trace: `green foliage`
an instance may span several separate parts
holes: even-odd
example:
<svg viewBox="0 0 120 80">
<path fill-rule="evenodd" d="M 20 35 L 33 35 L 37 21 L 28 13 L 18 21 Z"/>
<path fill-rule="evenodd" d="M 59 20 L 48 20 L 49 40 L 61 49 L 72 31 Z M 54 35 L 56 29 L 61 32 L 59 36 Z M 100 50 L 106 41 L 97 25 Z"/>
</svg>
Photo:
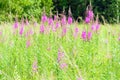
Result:
<svg viewBox="0 0 120 80">
<path fill-rule="evenodd" d="M 12 26 L 9 24 L 2 24 L 4 25 L 0 25 L 0 30 L 4 32 L 0 35 L 0 80 L 80 80 L 77 78 L 81 77 L 84 80 L 120 80 L 120 41 L 118 40 L 119 26 L 120 25 L 101 25 L 101 29 L 100 29 L 99 33 L 93 33 L 93 36 L 91 40 L 87 42 L 82 40 L 80 37 L 81 33 L 77 38 L 73 38 L 73 31 L 76 24 L 74 24 L 68 27 L 66 36 L 60 38 L 61 34 L 61 26 L 57 31 L 57 32 L 50 31 L 50 33 L 46 34 L 39 33 L 39 25 L 38 27 L 34 27 L 34 25 L 30 25 L 25 27 L 24 28 L 25 31 L 23 36 L 21 36 L 17 33 L 13 34 L 14 30 Z M 62 54 L 61 59 L 61 63 L 65 62 L 68 66 L 63 69 L 60 68 L 60 63 L 58 63 L 58 52 L 59 48 L 62 53 L 64 52 L 64 57 Z M 24 36 L 28 31 L 28 30 L 33 28 L 34 34 L 34 35 L 27 36 L 29 37 Z M 83 29 L 84 31 L 85 24 L 81 24 L 79 25 L 78 25 L 80 32 L 80 34 Z M 30 39 L 31 44 L 27 49 L 26 47 L 26 43 L 27 39 Z M 37 71 L 35 72 L 33 68 L 33 64 L 37 66 Z M 46 27 L 51 27 L 47 25 Z M 115 26 L 117 27 L 112 27 Z M 36 64 L 34 63 L 37 62 Z"/>
<path fill-rule="evenodd" d="M 5 1 L 0 0 L 0 21 L 4 21 L 8 19 L 10 19 L 10 20 L 16 17 L 17 16 L 19 18 L 26 17 L 30 19 L 32 16 L 38 19 L 39 19 L 42 13 L 44 5 L 46 9 L 47 14 L 50 10 L 50 8 L 51 10 L 53 6 L 52 5 L 52 0 L 11 0 L 7 1 L 9 0 L 3 0 Z"/>
<path fill-rule="evenodd" d="M 94 0 L 93 4 L 94 8 L 93 7 L 95 14 L 99 13 L 97 14 L 104 16 L 106 20 L 110 23 L 116 22 L 120 19 L 116 18 L 120 16 L 119 12 L 120 10 L 120 5 L 119 1 L 115 0 Z"/>
<path fill-rule="evenodd" d="M 93 10 L 95 14 L 95 17 L 98 13 L 99 14 L 100 20 L 103 21 L 101 16 L 103 16 L 109 23 L 118 22 L 119 22 L 120 18 L 119 19 L 120 13 L 120 0 L 58 0 L 53 0 L 55 6 L 55 10 L 57 10 L 61 13 L 63 6 L 66 10 L 66 14 L 69 8 L 69 6 L 71 7 L 74 18 L 78 18 L 76 17 L 81 16 L 84 20 L 85 16 L 85 11 L 87 7 L 90 3 L 90 1 L 91 1 L 92 7 L 93 5 Z"/>
</svg>

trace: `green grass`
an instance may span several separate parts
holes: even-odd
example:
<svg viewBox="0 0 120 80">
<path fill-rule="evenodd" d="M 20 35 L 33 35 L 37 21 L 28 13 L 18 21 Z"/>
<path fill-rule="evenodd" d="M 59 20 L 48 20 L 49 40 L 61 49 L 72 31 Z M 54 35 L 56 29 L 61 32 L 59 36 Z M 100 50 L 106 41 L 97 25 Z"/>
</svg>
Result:
<svg viewBox="0 0 120 80">
<path fill-rule="evenodd" d="M 11 24 L 3 24 L 1 25 L 0 26 L 0 31 L 2 31 L 2 35 L 0 35 L 0 80 L 76 80 L 80 77 L 84 80 L 120 80 L 120 41 L 118 41 L 119 33 L 120 30 L 119 25 L 111 25 L 107 24 L 105 25 L 101 25 L 101 27 L 99 31 L 99 33 L 93 33 L 93 37 L 90 41 L 86 42 L 81 39 L 81 35 L 80 34 L 75 40 L 72 35 L 73 29 L 76 26 L 72 25 L 71 25 L 68 31 L 66 36 L 62 37 L 59 35 L 61 35 L 60 30 L 56 32 L 51 32 L 48 34 L 40 34 L 39 31 L 39 26 L 37 27 L 33 27 L 33 25 L 27 26 L 26 27 L 26 32 L 29 28 L 33 28 L 35 32 L 35 34 L 25 38 L 24 33 L 22 37 L 18 34 L 13 34 L 13 29 Z M 63 69 L 61 69 L 59 64 L 57 60 L 58 54 L 58 49 L 59 49 L 63 52 L 65 56 L 63 57 L 62 58 L 61 63 L 66 63 L 67 65 L 68 66 Z M 38 71 L 34 72 L 32 67 L 35 60 L 37 63 L 37 70 Z M 31 40 L 31 46 L 27 48 L 26 47 L 26 42 L 27 38 Z M 80 33 L 81 34 L 83 27 L 86 25 L 82 24 L 81 23 L 78 27 L 80 28 Z"/>
</svg>

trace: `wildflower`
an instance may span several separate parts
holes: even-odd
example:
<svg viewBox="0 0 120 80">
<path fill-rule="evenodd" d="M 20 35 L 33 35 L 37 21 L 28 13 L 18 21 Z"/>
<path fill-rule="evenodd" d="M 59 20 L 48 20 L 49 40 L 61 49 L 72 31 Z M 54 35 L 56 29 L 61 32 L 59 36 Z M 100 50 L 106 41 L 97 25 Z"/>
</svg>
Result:
<svg viewBox="0 0 120 80">
<path fill-rule="evenodd" d="M 33 65 L 32 63 L 32 68 L 33 72 L 37 72 L 38 70 L 38 66 L 37 68 L 38 64 L 37 66 L 37 60 L 34 60 Z"/>
<path fill-rule="evenodd" d="M 86 31 L 82 31 L 82 35 L 81 36 L 84 41 L 86 41 L 87 37 L 87 35 Z"/>
<path fill-rule="evenodd" d="M 100 24 L 96 23 L 94 23 L 91 28 L 93 32 L 94 31 L 98 31 L 100 27 Z"/>
<path fill-rule="evenodd" d="M 60 23 L 58 21 L 56 24 L 56 29 L 60 27 Z"/>
<path fill-rule="evenodd" d="M 48 24 L 51 25 L 53 24 L 53 19 L 51 18 L 48 19 Z"/>
<path fill-rule="evenodd" d="M 27 48 L 31 45 L 30 40 L 27 40 L 26 43 L 26 48 Z"/>
<path fill-rule="evenodd" d="M 72 17 L 69 16 L 68 19 L 68 24 L 72 24 Z"/>
<path fill-rule="evenodd" d="M 14 26 L 15 29 L 18 28 L 18 23 L 19 22 L 15 21 Z"/>
<path fill-rule="evenodd" d="M 19 33 L 22 37 L 22 35 L 24 31 L 24 27 L 22 26 L 20 29 Z"/>
<path fill-rule="evenodd" d="M 56 30 L 54 24 L 52 27 L 52 31 L 55 32 Z"/>
<path fill-rule="evenodd" d="M 43 33 L 44 33 L 44 25 L 41 25 L 40 28 L 40 32 Z"/>
<path fill-rule="evenodd" d="M 37 22 L 34 22 L 34 23 L 35 28 L 38 24 Z"/>
<path fill-rule="evenodd" d="M 32 29 L 31 28 L 28 32 L 27 30 L 26 37 L 28 37 L 29 35 L 33 35 L 34 33 Z"/>
<path fill-rule="evenodd" d="M 57 16 L 55 14 L 54 16 L 54 20 L 57 20 Z"/>
<path fill-rule="evenodd" d="M 93 30 L 91 31 L 96 31 L 96 25 L 94 23 L 91 28 Z"/>
<path fill-rule="evenodd" d="M 64 56 L 64 53 L 59 50 L 58 51 L 58 61 L 59 63 Z"/>
<path fill-rule="evenodd" d="M 0 31 L 0 35 L 2 35 L 2 31 Z"/>
<path fill-rule="evenodd" d="M 87 36 L 88 40 L 90 40 L 92 36 L 92 33 L 90 32 L 89 31 Z"/>
<path fill-rule="evenodd" d="M 87 33 L 86 31 L 83 31 L 81 36 L 84 41 L 88 41 L 87 40 L 89 41 L 92 37 L 92 33 L 90 32 Z"/>
<path fill-rule="evenodd" d="M 96 24 L 96 31 L 98 31 L 100 27 L 100 24 Z"/>
<path fill-rule="evenodd" d="M 67 67 L 67 64 L 65 63 L 61 63 L 60 66 L 61 69 L 63 69 Z"/>
<path fill-rule="evenodd" d="M 29 25 L 29 22 L 27 18 L 26 21 L 26 25 Z"/>
<path fill-rule="evenodd" d="M 41 20 L 43 23 L 47 21 L 47 16 L 44 14 L 41 19 Z"/>
<path fill-rule="evenodd" d="M 63 28 L 62 31 L 62 36 L 66 35 L 67 29 L 68 28 Z"/>
<path fill-rule="evenodd" d="M 66 16 L 64 14 L 63 17 L 61 21 L 62 25 L 65 25 L 66 23 Z"/>
<path fill-rule="evenodd" d="M 85 20 L 86 23 L 90 23 L 90 18 L 88 17 L 86 17 Z"/>
<path fill-rule="evenodd" d="M 78 34 L 79 30 L 80 29 L 76 27 L 74 31 L 74 37 L 76 38 Z"/>
<path fill-rule="evenodd" d="M 87 17 L 88 17 L 92 20 L 94 16 L 94 14 L 92 10 L 88 10 L 88 12 Z"/>
</svg>

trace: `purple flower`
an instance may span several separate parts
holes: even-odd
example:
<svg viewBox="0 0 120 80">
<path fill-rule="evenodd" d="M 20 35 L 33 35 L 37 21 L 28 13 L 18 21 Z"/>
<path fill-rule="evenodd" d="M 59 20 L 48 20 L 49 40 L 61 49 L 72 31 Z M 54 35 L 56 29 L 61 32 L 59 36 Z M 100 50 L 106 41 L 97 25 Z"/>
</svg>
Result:
<svg viewBox="0 0 120 80">
<path fill-rule="evenodd" d="M 58 61 L 59 63 L 64 56 L 64 53 L 59 50 L 58 51 Z"/>
<path fill-rule="evenodd" d="M 44 33 L 44 25 L 41 25 L 40 28 L 40 32 L 43 33 Z"/>
<path fill-rule="evenodd" d="M 74 31 L 74 38 L 76 38 L 78 34 L 79 30 L 80 29 L 76 27 Z"/>
<path fill-rule="evenodd" d="M 69 16 L 68 19 L 68 24 L 72 24 L 72 17 Z"/>
<path fill-rule="evenodd" d="M 22 26 L 20 29 L 19 33 L 22 37 L 22 35 L 24 31 L 24 27 Z"/>
<path fill-rule="evenodd" d="M 87 35 L 86 31 L 82 31 L 82 35 L 81 36 L 84 41 L 86 41 L 87 37 Z"/>
<path fill-rule="evenodd" d="M 88 32 L 88 35 L 87 36 L 89 41 L 92 37 L 92 33 L 90 32 Z"/>
<path fill-rule="evenodd" d="M 100 24 L 96 24 L 96 31 L 98 31 L 100 27 Z"/>
<path fill-rule="evenodd" d="M 19 22 L 15 21 L 14 26 L 15 29 L 18 28 L 18 23 Z"/>
<path fill-rule="evenodd" d="M 53 24 L 53 19 L 51 18 L 48 19 L 48 24 L 51 25 Z"/>
<path fill-rule="evenodd" d="M 56 29 L 60 27 L 60 23 L 58 21 L 56 24 Z"/>
<path fill-rule="evenodd" d="M 65 63 L 61 63 L 60 66 L 61 69 L 63 69 L 67 67 L 68 65 Z"/>
<path fill-rule="evenodd" d="M 90 18 L 88 17 L 86 17 L 85 20 L 86 23 L 90 23 Z"/>
<path fill-rule="evenodd" d="M 35 28 L 38 24 L 37 22 L 34 22 L 34 23 Z"/>
<path fill-rule="evenodd" d="M 63 28 L 62 31 L 62 36 L 66 35 L 67 29 L 68 28 Z"/>
<path fill-rule="evenodd" d="M 62 25 L 66 25 L 66 16 L 64 15 L 61 21 Z"/>
<path fill-rule="evenodd" d="M 87 18 L 88 17 L 91 19 L 93 19 L 94 14 L 92 10 L 88 10 Z"/>
<path fill-rule="evenodd" d="M 41 19 L 41 20 L 43 23 L 47 21 L 47 16 L 44 14 Z"/>
<path fill-rule="evenodd" d="M 26 25 L 29 25 L 29 22 L 27 18 L 26 21 Z"/>
<path fill-rule="evenodd" d="M 57 20 L 57 16 L 55 14 L 54 16 L 54 20 Z"/>
<path fill-rule="evenodd" d="M 26 43 L 26 48 L 27 48 L 31 45 L 30 40 L 27 40 Z"/>
<path fill-rule="evenodd" d="M 94 23 L 91 28 L 93 30 L 91 31 L 96 31 L 96 25 Z"/>
<path fill-rule="evenodd" d="M 76 27 L 75 30 L 76 34 L 77 33 L 79 32 L 79 28 Z"/>
<path fill-rule="evenodd" d="M 98 31 L 100 27 L 100 24 L 96 23 L 94 23 L 91 28 L 93 32 L 94 31 Z"/>
<path fill-rule="evenodd" d="M 0 35 L 2 35 L 2 31 L 0 31 Z"/>
<path fill-rule="evenodd" d="M 33 72 L 37 72 L 38 70 L 37 60 L 34 60 L 33 65 L 32 63 L 32 68 Z"/>
</svg>

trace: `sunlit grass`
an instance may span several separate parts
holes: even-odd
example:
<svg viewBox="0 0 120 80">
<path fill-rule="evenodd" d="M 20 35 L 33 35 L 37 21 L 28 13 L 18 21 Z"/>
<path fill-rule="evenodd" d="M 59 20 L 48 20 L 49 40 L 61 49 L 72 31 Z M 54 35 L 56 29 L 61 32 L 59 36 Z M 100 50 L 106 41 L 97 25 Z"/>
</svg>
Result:
<svg viewBox="0 0 120 80">
<path fill-rule="evenodd" d="M 55 33 L 54 31 L 50 31 L 50 33 L 45 32 L 44 34 L 39 32 L 40 30 L 40 25 L 34 27 L 34 25 L 25 26 L 25 31 L 21 37 L 19 34 L 19 27 L 15 34 L 14 35 L 13 25 L 9 24 L 3 24 L 1 25 L 0 26 L 0 30 L 2 33 L 0 36 L 0 80 L 78 80 L 76 79 L 81 78 L 84 80 L 119 80 L 120 78 L 120 42 L 118 39 L 120 35 L 120 30 L 119 25 L 112 25 L 106 24 L 101 26 L 100 30 L 96 33 L 97 32 L 93 32 L 92 40 L 88 41 L 83 41 L 81 38 L 81 33 L 84 27 L 89 27 L 89 26 L 85 24 L 81 24 L 77 25 L 80 31 L 79 30 L 79 34 L 77 38 L 74 38 L 73 33 L 75 27 L 76 27 L 75 23 L 70 26 L 69 25 L 67 33 L 63 38 L 61 35 L 61 29 L 58 29 Z M 58 51 L 60 48 L 60 51 L 64 53 L 64 57 L 62 57 L 62 59 L 60 63 L 59 64 L 58 61 Z M 26 32 L 30 29 L 34 30 L 34 34 L 27 37 L 25 37 Z M 32 41 L 29 47 L 27 49 L 26 45 L 26 41 L 29 39 Z M 68 65 L 64 68 L 60 68 L 61 63 L 65 63 Z M 33 66 L 34 62 L 37 67 L 35 72 L 33 69 Z"/>
</svg>

